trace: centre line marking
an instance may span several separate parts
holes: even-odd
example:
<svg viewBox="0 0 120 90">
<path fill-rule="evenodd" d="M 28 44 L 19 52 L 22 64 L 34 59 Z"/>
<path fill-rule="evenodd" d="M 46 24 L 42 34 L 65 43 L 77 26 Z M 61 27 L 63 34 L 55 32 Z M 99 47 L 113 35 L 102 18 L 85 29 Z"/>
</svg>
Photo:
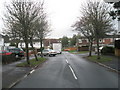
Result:
<svg viewBox="0 0 120 90">
<path fill-rule="evenodd" d="M 71 70 L 73 75 L 76 80 L 77 80 L 77 77 L 74 72 L 71 66 L 69 65 L 70 70 Z"/>
<path fill-rule="evenodd" d="M 32 73 L 36 70 L 33 70 L 29 73 Z"/>
<path fill-rule="evenodd" d="M 68 60 L 66 59 L 67 64 L 68 62 Z"/>
</svg>

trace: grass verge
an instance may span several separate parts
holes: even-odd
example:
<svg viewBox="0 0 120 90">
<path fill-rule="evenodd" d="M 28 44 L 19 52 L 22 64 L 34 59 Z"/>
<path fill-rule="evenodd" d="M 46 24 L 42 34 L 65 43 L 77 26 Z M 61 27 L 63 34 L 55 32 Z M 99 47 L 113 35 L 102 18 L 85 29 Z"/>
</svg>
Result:
<svg viewBox="0 0 120 90">
<path fill-rule="evenodd" d="M 96 62 L 102 62 L 100 63 L 105 62 L 112 61 L 112 58 L 104 56 L 99 56 L 102 58 L 99 59 L 98 60 L 96 55 L 92 55 L 94 56 L 87 57 L 88 60 Z"/>
<path fill-rule="evenodd" d="M 27 64 L 27 62 L 25 62 L 15 65 L 18 67 L 33 67 L 42 63 L 48 59 L 44 58 L 39 57 L 37 62 L 35 59 L 35 58 L 28 61 L 30 61 L 30 65 Z"/>
<path fill-rule="evenodd" d="M 71 50 L 67 52 L 73 53 L 78 51 L 75 50 Z"/>
<path fill-rule="evenodd" d="M 87 53 L 90 51 L 79 51 L 78 54 L 82 54 Z"/>
<path fill-rule="evenodd" d="M 82 54 L 90 52 L 88 51 L 79 51 L 79 52 L 74 50 L 72 51 L 68 51 L 68 52 L 76 54 Z"/>
</svg>

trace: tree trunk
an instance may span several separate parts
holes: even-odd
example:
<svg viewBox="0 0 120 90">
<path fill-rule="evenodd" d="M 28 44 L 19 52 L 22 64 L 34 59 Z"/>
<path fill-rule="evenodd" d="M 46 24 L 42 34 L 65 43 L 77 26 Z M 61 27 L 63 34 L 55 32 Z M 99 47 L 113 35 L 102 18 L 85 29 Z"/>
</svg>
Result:
<svg viewBox="0 0 120 90">
<path fill-rule="evenodd" d="M 35 48 L 34 50 L 32 39 L 30 39 L 30 42 L 32 43 L 30 43 L 33 50 L 36 61 L 38 61 L 37 55 L 35 53 Z"/>
<path fill-rule="evenodd" d="M 29 58 L 29 53 L 28 42 L 25 42 L 26 46 L 26 59 L 28 64 L 30 65 Z"/>
<path fill-rule="evenodd" d="M 90 41 L 89 53 L 89 56 L 92 56 L 92 47 L 93 43 L 94 42 Z"/>
<path fill-rule="evenodd" d="M 18 44 L 19 44 L 17 41 L 16 46 L 18 49 Z"/>
<path fill-rule="evenodd" d="M 42 39 L 40 39 L 40 45 L 41 51 L 40 49 L 41 55 L 41 57 L 43 57 L 43 53 L 42 50 L 43 52 L 42 47 Z"/>
<path fill-rule="evenodd" d="M 99 48 L 99 39 L 97 37 L 96 41 L 97 39 L 97 59 L 100 59 L 100 55 Z"/>
</svg>

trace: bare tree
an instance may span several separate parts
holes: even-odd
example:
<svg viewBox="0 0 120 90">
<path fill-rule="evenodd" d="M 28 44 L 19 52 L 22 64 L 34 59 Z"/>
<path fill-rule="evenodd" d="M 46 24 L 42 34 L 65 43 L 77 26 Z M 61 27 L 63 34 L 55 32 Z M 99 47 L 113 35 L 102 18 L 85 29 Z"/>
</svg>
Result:
<svg viewBox="0 0 120 90">
<path fill-rule="evenodd" d="M 84 17 L 83 17 L 79 18 L 79 20 L 71 27 L 74 27 L 74 30 L 78 31 L 78 32 L 83 34 L 88 40 L 90 44 L 89 47 L 89 56 L 93 55 L 92 54 L 92 49 L 93 41 L 95 37 L 93 28 L 91 24 L 89 23 L 88 18 Z"/>
<path fill-rule="evenodd" d="M 36 29 L 35 33 L 37 38 L 39 39 L 40 43 L 40 47 L 41 57 L 43 57 L 43 52 L 42 54 L 43 49 L 42 51 L 43 47 L 43 41 L 46 36 L 47 36 L 50 31 L 51 31 L 49 26 L 50 26 L 48 23 L 47 19 L 46 14 L 43 8 L 44 2 L 41 4 L 41 8 L 42 7 L 40 11 L 40 16 L 39 14 L 40 17 L 38 21 L 35 23 L 37 23 L 35 27 L 36 27 Z"/>
<path fill-rule="evenodd" d="M 86 32 L 91 33 L 91 36 L 95 35 L 94 36 L 94 37 L 97 43 L 97 55 L 98 57 L 96 58 L 100 59 L 99 44 L 99 40 L 102 38 L 104 38 L 104 36 L 112 31 L 113 31 L 112 25 L 113 27 L 112 20 L 109 15 L 109 11 L 110 7 L 104 3 L 95 1 L 91 1 L 87 2 L 87 3 L 83 5 L 82 10 L 82 18 L 85 18 L 81 20 L 81 23 L 86 22 L 85 26 L 83 27 L 86 27 L 82 29 L 85 30 L 84 32 L 87 30 L 91 30 Z"/>
<path fill-rule="evenodd" d="M 34 30 L 36 29 L 32 27 L 34 27 L 38 24 L 37 23 L 35 23 L 39 21 L 41 17 L 38 15 L 42 14 L 40 13 L 41 9 L 41 4 L 43 3 L 37 3 L 31 2 L 24 0 L 20 1 L 22 0 L 15 0 L 14 2 L 13 0 L 11 4 L 6 6 L 7 10 L 8 13 L 4 16 L 6 16 L 4 20 L 5 20 L 5 22 L 7 25 L 6 33 L 10 33 L 13 34 L 10 32 L 13 32 L 19 36 L 17 37 L 21 37 L 25 43 L 26 49 L 26 51 L 27 63 L 30 64 L 29 59 L 29 49 L 28 44 L 31 42 L 29 42 L 33 37 L 35 34 L 33 30 Z M 41 34 L 38 35 L 41 36 Z M 31 43 L 32 45 L 32 42 Z"/>
</svg>

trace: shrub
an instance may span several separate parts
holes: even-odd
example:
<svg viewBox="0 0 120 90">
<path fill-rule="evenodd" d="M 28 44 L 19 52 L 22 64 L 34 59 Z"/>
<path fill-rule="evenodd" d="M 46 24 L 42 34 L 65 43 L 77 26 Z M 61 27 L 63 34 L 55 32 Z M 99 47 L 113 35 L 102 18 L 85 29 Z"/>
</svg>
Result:
<svg viewBox="0 0 120 90">
<path fill-rule="evenodd" d="M 105 46 L 107 47 L 103 47 L 102 51 L 101 49 L 101 54 L 105 54 L 103 55 L 110 54 L 114 54 L 114 49 L 115 48 L 111 47 Z"/>
</svg>

